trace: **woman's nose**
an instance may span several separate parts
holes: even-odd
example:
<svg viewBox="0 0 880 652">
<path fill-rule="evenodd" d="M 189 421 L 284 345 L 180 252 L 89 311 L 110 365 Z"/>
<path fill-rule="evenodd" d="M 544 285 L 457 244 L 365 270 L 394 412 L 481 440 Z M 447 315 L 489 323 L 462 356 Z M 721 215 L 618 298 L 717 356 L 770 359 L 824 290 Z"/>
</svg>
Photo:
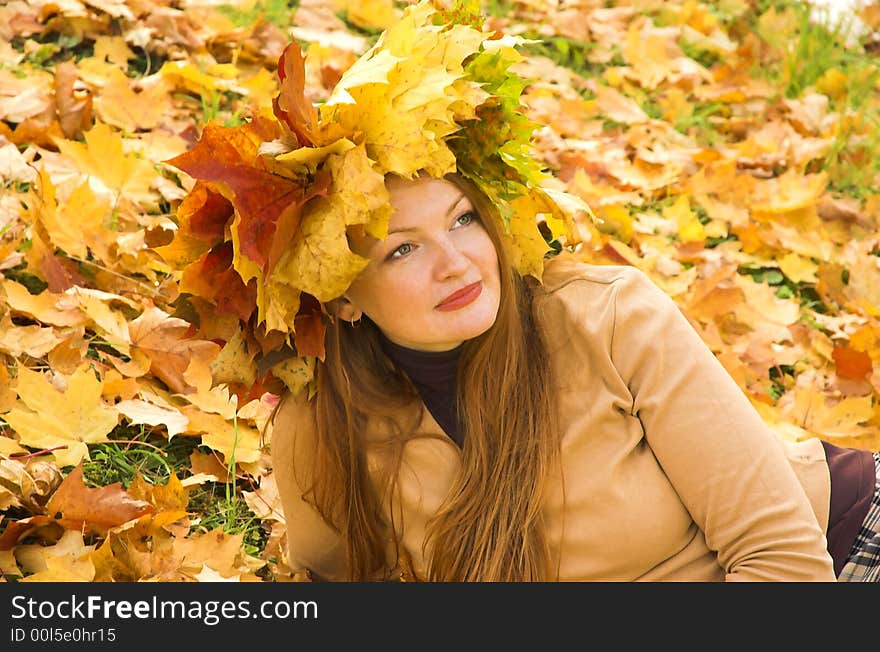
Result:
<svg viewBox="0 0 880 652">
<path fill-rule="evenodd" d="M 437 262 L 437 268 L 438 274 L 441 278 L 446 277 L 460 275 L 466 271 L 470 263 L 469 259 L 459 247 L 451 241 L 447 241 L 440 246 L 439 260 Z"/>
</svg>

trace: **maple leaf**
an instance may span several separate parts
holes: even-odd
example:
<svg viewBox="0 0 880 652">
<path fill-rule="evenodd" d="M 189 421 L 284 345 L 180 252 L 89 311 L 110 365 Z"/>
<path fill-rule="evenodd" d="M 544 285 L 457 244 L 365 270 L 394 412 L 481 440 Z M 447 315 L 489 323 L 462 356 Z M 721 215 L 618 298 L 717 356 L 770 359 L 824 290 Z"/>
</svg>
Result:
<svg viewBox="0 0 880 652">
<path fill-rule="evenodd" d="M 161 379 L 175 392 L 185 394 L 199 389 L 194 382 L 199 378 L 204 378 L 206 374 L 210 384 L 209 363 L 220 352 L 220 346 L 212 342 L 187 337 L 191 325 L 184 320 L 172 317 L 155 306 L 142 313 L 139 317 L 128 324 L 133 354 L 141 354 L 149 359 L 151 373 Z"/>
<path fill-rule="evenodd" d="M 216 185 L 240 215 L 239 235 L 241 252 L 266 271 L 271 263 L 268 255 L 280 223 L 285 225 L 284 232 L 292 232 L 298 226 L 301 206 L 313 196 L 326 192 L 326 179 L 304 187 L 303 182 L 288 179 L 270 172 L 258 157 L 258 146 L 265 140 L 271 140 L 280 135 L 278 124 L 257 116 L 252 122 L 239 127 L 225 128 L 209 123 L 194 148 L 166 162 L 186 172 L 194 178 Z"/>
<path fill-rule="evenodd" d="M 193 236 L 203 241 L 212 248 L 224 240 L 226 227 L 232 219 L 234 210 L 232 204 L 219 193 L 212 191 L 208 185 L 201 181 L 197 181 L 191 192 L 182 200 L 177 212 L 178 224 L 181 231 L 185 230 Z"/>
<path fill-rule="evenodd" d="M 256 283 L 245 284 L 240 273 L 233 267 L 234 247 L 229 241 L 216 246 L 185 268 L 179 286 L 180 291 L 206 299 L 214 303 L 218 313 L 232 314 L 246 322 L 250 317 L 258 300 Z"/>
<path fill-rule="evenodd" d="M 30 459 L 25 463 L 12 459 L 0 459 L 0 490 L 5 489 L 15 506 L 23 506 L 33 513 L 39 513 L 43 511 L 42 506 L 60 483 L 62 479 L 59 470 L 56 465 L 47 462 Z M 1 509 L 8 509 L 8 504 Z"/>
<path fill-rule="evenodd" d="M 295 42 L 291 42 L 283 51 L 278 61 L 278 74 L 281 86 L 279 95 L 274 99 L 272 104 L 274 113 L 278 119 L 289 127 L 296 137 L 300 146 L 311 146 L 316 143 L 315 132 L 317 125 L 317 112 L 312 103 L 306 99 L 304 94 L 305 82 L 305 61 L 300 46 Z"/>
<path fill-rule="evenodd" d="M 149 130 L 157 127 L 170 109 L 171 105 L 168 85 L 163 78 L 137 92 L 131 87 L 136 83 L 117 68 L 111 68 L 109 79 L 94 102 L 96 110 L 103 122 L 133 133 L 140 129 Z"/>
<path fill-rule="evenodd" d="M 132 425 L 144 424 L 156 426 L 165 426 L 169 439 L 185 431 L 188 419 L 177 410 L 156 405 L 143 400 L 130 399 L 121 401 L 115 404 L 115 408 Z"/>
<path fill-rule="evenodd" d="M 18 358 L 25 354 L 34 358 L 40 358 L 56 347 L 61 341 L 53 327 L 44 328 L 37 325 L 27 326 L 16 326 L 7 314 L 0 318 L 0 352 L 4 352 Z"/>
<path fill-rule="evenodd" d="M 226 342 L 219 354 L 212 362 L 210 367 L 214 384 L 225 383 L 241 383 L 247 385 L 253 384 L 256 379 L 256 366 L 253 359 L 254 355 L 248 352 L 246 344 L 240 331 L 233 338 Z"/>
<path fill-rule="evenodd" d="M 231 422 L 219 415 L 205 413 L 192 406 L 181 407 L 181 411 L 188 419 L 187 432 L 202 435 L 202 444 L 222 453 L 227 464 L 237 463 L 245 465 L 254 463 L 260 460 L 262 452 L 261 438 L 259 432 L 245 423 L 241 418 Z"/>
<path fill-rule="evenodd" d="M 181 483 L 176 474 L 172 473 L 165 485 L 155 485 L 147 483 L 139 472 L 127 491 L 136 499 L 147 501 L 154 506 L 157 512 L 164 512 L 168 511 L 177 512 L 186 511 L 189 500 L 189 492 Z"/>
<path fill-rule="evenodd" d="M 204 412 L 218 414 L 227 419 L 235 418 L 237 405 L 235 396 L 230 394 L 229 387 L 224 384 L 219 384 L 206 391 L 201 391 L 184 395 L 178 395 Z"/>
<path fill-rule="evenodd" d="M 347 242 L 345 217 L 334 210 L 333 202 L 318 199 L 304 217 L 294 240 L 282 256 L 270 278 L 273 283 L 284 284 L 300 289 L 314 296 L 320 301 L 328 301 L 341 295 L 370 261 L 350 251 Z"/>
<path fill-rule="evenodd" d="M 56 305 L 61 309 L 69 309 L 77 306 L 88 318 L 91 327 L 104 338 L 107 343 L 122 353 L 129 354 L 130 337 L 127 317 L 121 312 L 112 306 L 117 303 L 133 308 L 140 307 L 135 302 L 121 295 L 101 291 L 85 287 L 74 286 L 67 289 Z"/>
<path fill-rule="evenodd" d="M 87 183 L 80 184 L 60 206 L 56 201 L 54 185 L 45 168 L 41 168 L 39 173 L 38 196 L 40 200 L 38 218 L 45 227 L 50 241 L 58 248 L 73 256 L 84 258 L 88 257 L 87 241 L 97 241 L 97 234 L 104 230 L 104 217 L 110 213 L 110 202 L 105 198 L 96 197 Z"/>
<path fill-rule="evenodd" d="M 109 528 L 120 525 L 154 511 L 154 507 L 145 501 L 135 499 L 117 483 L 95 488 L 89 488 L 84 484 L 82 464 L 79 464 L 64 480 L 49 500 L 46 506 L 47 514 L 68 529 L 79 530 L 85 528 L 103 535 Z"/>
<path fill-rule="evenodd" d="M 75 308 L 60 309 L 57 304 L 61 296 L 46 290 L 37 295 L 31 294 L 26 287 L 10 279 L 3 279 L 0 283 L 8 306 L 17 313 L 29 316 L 43 323 L 58 326 L 75 326 L 84 324 L 86 320 L 81 311 Z"/>
<path fill-rule="evenodd" d="M 346 230 L 348 226 L 366 223 L 366 231 L 375 238 L 385 239 L 391 210 L 383 175 L 376 172 L 363 146 L 348 148 L 343 154 L 329 156 L 326 165 L 332 174 L 333 184 L 328 198 L 315 200 L 305 214 L 299 230 L 285 249 L 268 281 L 269 285 L 282 284 L 299 289 L 323 301 L 341 294 L 369 261 L 351 252 L 347 245 Z M 312 257 L 319 262 L 305 264 Z"/>
<path fill-rule="evenodd" d="M 243 534 L 231 534 L 224 532 L 221 527 L 203 534 L 180 540 L 174 541 L 174 552 L 179 561 L 180 568 L 192 576 L 203 569 L 206 565 L 216 572 L 234 574 L 238 568 L 240 562 Z"/>
<path fill-rule="evenodd" d="M 31 371 L 19 364 L 16 390 L 20 398 L 19 402 L 4 418 L 24 445 L 46 449 L 63 446 L 66 450 L 54 450 L 53 455 L 60 466 L 77 465 L 83 457 L 89 458 L 86 444 L 107 441 L 107 434 L 118 424 L 118 412 L 101 400 L 102 383 L 96 377 L 89 364 L 83 364 L 67 380 L 66 391 L 59 391 L 43 374 Z"/>
<path fill-rule="evenodd" d="M 270 474 L 261 478 L 259 487 L 252 492 L 244 491 L 243 496 L 251 511 L 263 520 L 284 521 L 284 516 L 280 496 L 275 479 L 274 474 Z"/>
<path fill-rule="evenodd" d="M 124 153 L 122 138 L 113 133 L 109 126 L 99 122 L 89 131 L 84 133 L 86 145 L 68 140 L 56 139 L 56 145 L 63 154 L 76 162 L 82 172 L 102 182 L 114 197 L 123 194 L 132 200 L 152 202 L 150 186 L 156 173 L 149 162 L 136 156 Z"/>
<path fill-rule="evenodd" d="M 13 553 L 23 569 L 32 574 L 22 579 L 23 582 L 89 582 L 94 578 L 95 568 L 89 556 L 96 546 L 92 545 L 85 546 L 82 532 L 74 530 L 66 530 L 55 544 L 51 546 L 32 544 L 18 546 Z"/>
<path fill-rule="evenodd" d="M 271 371 L 273 375 L 281 380 L 289 390 L 295 394 L 308 385 L 314 379 L 314 358 L 307 358 L 298 357 L 294 358 L 289 358 L 272 366 Z"/>
<path fill-rule="evenodd" d="M 83 129 L 91 125 L 92 96 L 88 89 L 82 83 L 78 83 L 78 72 L 75 63 L 68 61 L 56 66 L 54 84 L 55 98 L 60 126 L 65 136 L 70 139 L 77 139 L 82 133 Z"/>
<path fill-rule="evenodd" d="M 108 60 L 112 63 L 123 68 L 127 66 L 129 60 L 135 59 L 137 55 L 131 50 L 123 37 L 119 36 L 110 36 L 102 35 L 95 38 L 94 51 L 94 57 L 99 60 Z"/>
</svg>

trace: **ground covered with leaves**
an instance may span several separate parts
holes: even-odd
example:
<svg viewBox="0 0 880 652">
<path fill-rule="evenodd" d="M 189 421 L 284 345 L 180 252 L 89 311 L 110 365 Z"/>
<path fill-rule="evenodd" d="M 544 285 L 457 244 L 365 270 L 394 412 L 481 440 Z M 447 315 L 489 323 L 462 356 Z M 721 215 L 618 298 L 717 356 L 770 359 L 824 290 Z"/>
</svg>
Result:
<svg viewBox="0 0 880 652">
<path fill-rule="evenodd" d="M 200 245 L 175 240 L 179 207 L 194 181 L 165 162 L 191 148 L 208 122 L 236 126 L 270 105 L 279 88 L 275 68 L 284 45 L 295 39 L 306 54 L 306 93 L 313 102 L 322 103 L 342 74 L 405 6 L 390 0 L 255 0 L 13 0 L 0 7 L 0 410 L 0 570 L 5 581 L 297 581 L 285 560 L 283 520 L 268 455 L 271 433 L 265 428 L 283 385 L 254 362 L 272 341 L 243 333 L 234 306 L 225 305 L 183 271 Z M 531 118 L 547 126 L 536 133 L 535 154 L 557 175 L 559 187 L 586 199 L 600 220 L 585 230 L 580 252 L 591 263 L 636 265 L 672 297 L 769 425 L 791 440 L 816 436 L 841 445 L 880 450 L 880 157 L 879 10 L 874 6 L 845 13 L 846 23 L 799 2 L 781 0 L 497 1 L 483 2 L 489 26 L 530 39 L 517 70 L 531 81 L 522 94 Z"/>
</svg>

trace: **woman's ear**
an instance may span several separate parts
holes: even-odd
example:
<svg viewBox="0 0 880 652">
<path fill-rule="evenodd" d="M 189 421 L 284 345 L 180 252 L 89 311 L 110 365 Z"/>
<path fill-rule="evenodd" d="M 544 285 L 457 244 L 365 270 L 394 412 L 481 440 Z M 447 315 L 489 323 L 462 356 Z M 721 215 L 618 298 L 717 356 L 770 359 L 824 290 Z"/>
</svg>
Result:
<svg viewBox="0 0 880 652">
<path fill-rule="evenodd" d="M 342 296 L 336 300 L 338 303 L 336 307 L 335 313 L 339 318 L 350 322 L 354 322 L 360 319 L 362 315 L 362 311 L 358 308 L 346 297 Z"/>
</svg>

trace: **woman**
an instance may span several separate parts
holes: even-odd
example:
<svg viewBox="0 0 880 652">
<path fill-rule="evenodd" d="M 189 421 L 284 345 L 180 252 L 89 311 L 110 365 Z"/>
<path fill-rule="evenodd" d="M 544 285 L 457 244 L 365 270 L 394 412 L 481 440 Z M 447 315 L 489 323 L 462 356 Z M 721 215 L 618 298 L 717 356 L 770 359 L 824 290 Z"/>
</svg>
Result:
<svg viewBox="0 0 880 652">
<path fill-rule="evenodd" d="M 529 282 L 513 270 L 488 203 L 470 185 L 456 178 L 387 179 L 393 210 L 386 241 L 353 234 L 352 249 L 371 261 L 342 297 L 331 305 L 338 318 L 328 327 L 326 362 L 318 368 L 316 398 L 288 397 L 277 412 L 272 441 L 273 460 L 288 526 L 289 550 L 294 568 L 324 579 L 374 579 L 394 577 L 437 580 L 834 580 L 835 572 L 825 539 L 831 496 L 826 449 L 857 462 L 861 494 L 838 512 L 866 510 L 875 489 L 875 468 L 865 475 L 865 451 L 842 451 L 813 440 L 791 445 L 775 438 L 719 363 L 666 295 L 635 268 L 589 265 L 564 254 L 548 260 L 541 284 Z"/>
<path fill-rule="evenodd" d="M 290 388 L 274 416 L 270 450 L 286 519 L 292 568 L 322 579 L 539 580 L 794 580 L 875 579 L 878 571 L 876 461 L 868 451 L 838 449 L 816 439 L 794 444 L 776 438 L 670 298 L 634 267 L 587 265 L 574 252 L 582 230 L 573 199 L 552 189 L 529 147 L 533 124 L 521 112 L 519 94 L 527 83 L 511 71 L 517 39 L 481 31 L 479 18 L 457 10 L 446 14 L 420 1 L 343 75 L 330 97 L 317 109 L 305 98 L 303 57 L 292 43 L 279 60 L 281 91 L 272 106 L 277 123 L 262 115 L 239 127 L 207 126 L 196 148 L 172 161 L 198 181 L 178 212 L 180 226 L 172 254 L 191 262 L 180 288 L 240 317 L 245 339 L 265 352 L 260 363 Z M 278 362 L 273 346 L 292 337 L 299 363 Z"/>
</svg>

